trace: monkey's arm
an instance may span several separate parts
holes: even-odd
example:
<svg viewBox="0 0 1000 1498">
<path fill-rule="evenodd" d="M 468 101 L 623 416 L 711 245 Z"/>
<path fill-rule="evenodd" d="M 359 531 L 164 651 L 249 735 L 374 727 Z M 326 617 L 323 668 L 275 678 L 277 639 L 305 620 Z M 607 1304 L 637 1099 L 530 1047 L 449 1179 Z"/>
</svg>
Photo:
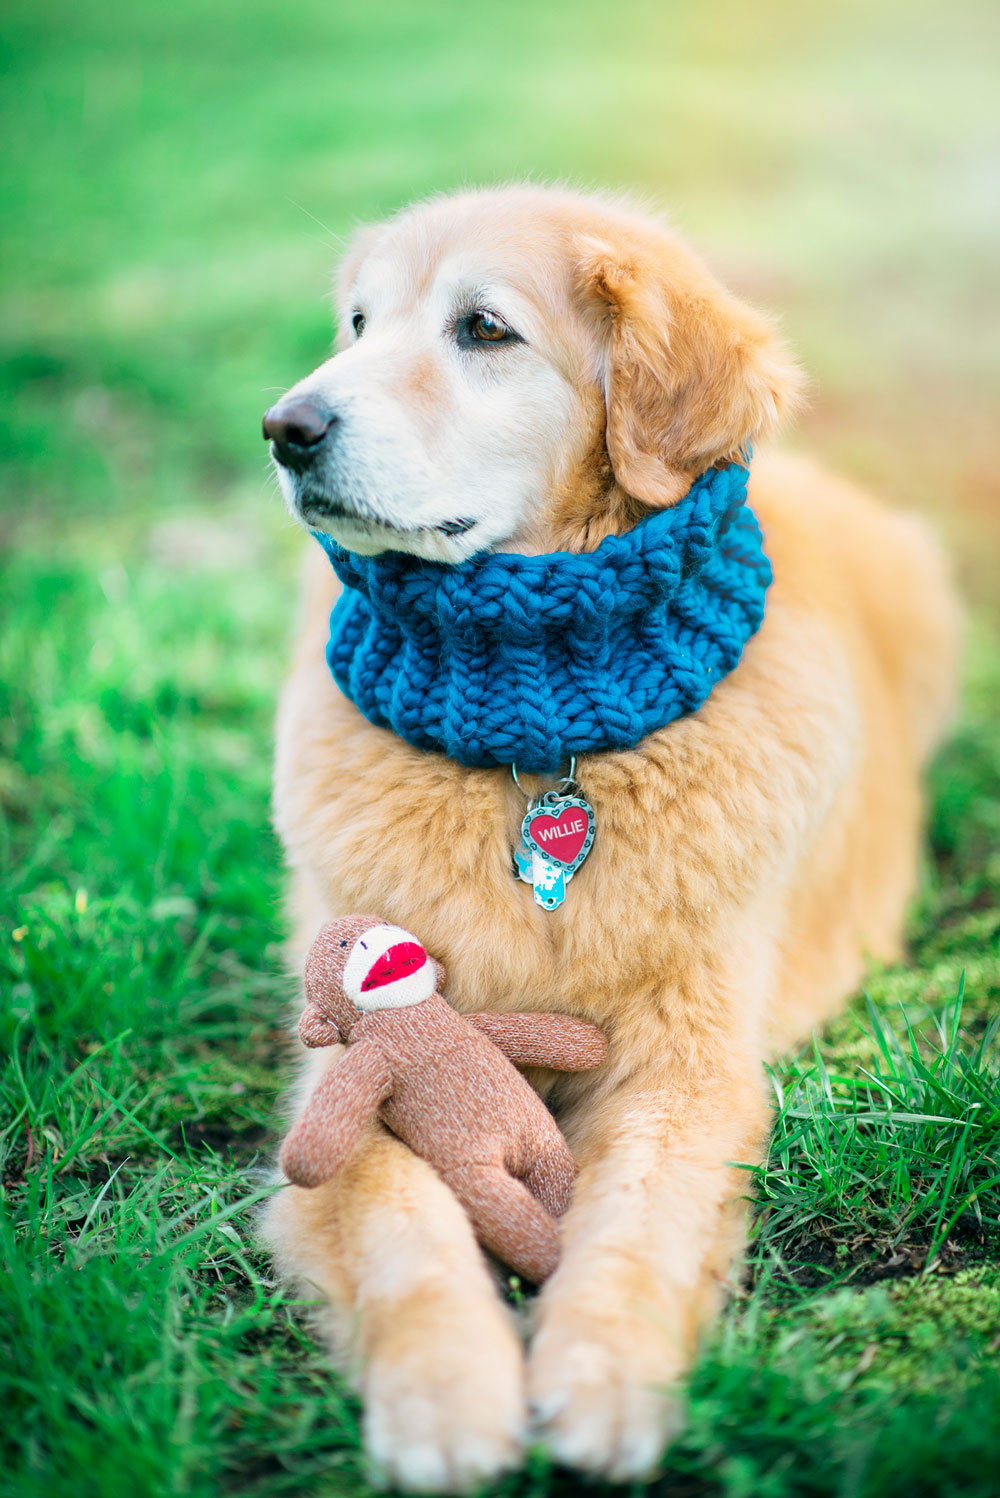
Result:
<svg viewBox="0 0 1000 1498">
<path fill-rule="evenodd" d="M 602 1031 L 591 1022 L 560 1014 L 520 1012 L 514 1013 L 481 1012 L 464 1016 L 466 1020 L 487 1037 L 515 1064 L 526 1066 L 538 1065 L 565 1071 L 586 1071 L 600 1065 L 607 1055 L 608 1043 Z"/>
<path fill-rule="evenodd" d="M 298 1032 L 301 1043 L 310 1048 L 324 1048 L 341 1042 L 342 1037 L 336 1024 L 330 1019 L 326 1018 L 315 1004 L 310 1002 L 306 1006 L 299 1021 Z"/>
<path fill-rule="evenodd" d="M 280 1152 L 280 1166 L 291 1182 L 304 1187 L 315 1187 L 330 1178 L 348 1159 L 379 1105 L 391 1094 L 392 1082 L 389 1067 L 380 1050 L 374 1045 L 360 1042 L 347 1048 L 343 1056 L 330 1067 L 312 1094 L 302 1114 L 286 1137 Z"/>
</svg>

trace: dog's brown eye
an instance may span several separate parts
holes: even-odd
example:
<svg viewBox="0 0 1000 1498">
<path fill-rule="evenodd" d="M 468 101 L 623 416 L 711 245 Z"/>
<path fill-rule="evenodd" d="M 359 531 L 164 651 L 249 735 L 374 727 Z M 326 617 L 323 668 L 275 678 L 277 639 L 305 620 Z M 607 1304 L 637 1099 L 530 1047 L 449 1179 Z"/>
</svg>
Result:
<svg viewBox="0 0 1000 1498">
<path fill-rule="evenodd" d="M 513 345 L 523 343 L 524 339 L 500 318 L 487 311 L 473 311 L 459 317 L 450 328 L 460 348 L 467 350 L 482 348 L 486 345 Z"/>
<path fill-rule="evenodd" d="M 364 330 L 366 321 L 365 316 L 359 312 L 354 312 L 352 319 L 352 326 L 356 336 L 360 337 Z"/>
<path fill-rule="evenodd" d="M 503 340 L 508 334 L 508 330 L 505 325 L 488 313 L 476 314 L 471 321 L 470 330 L 473 338 L 482 341 L 497 342 Z"/>
</svg>

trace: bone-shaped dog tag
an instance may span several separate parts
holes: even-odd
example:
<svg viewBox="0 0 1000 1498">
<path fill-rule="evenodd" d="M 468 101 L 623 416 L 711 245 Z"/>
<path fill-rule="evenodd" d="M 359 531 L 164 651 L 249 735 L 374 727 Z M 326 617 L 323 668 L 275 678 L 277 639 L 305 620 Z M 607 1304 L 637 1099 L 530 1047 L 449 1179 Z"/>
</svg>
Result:
<svg viewBox="0 0 1000 1498">
<path fill-rule="evenodd" d="M 544 909 L 553 910 L 562 904 L 565 898 L 566 882 L 564 870 L 538 853 L 532 853 L 532 878 L 535 902 Z"/>
</svg>

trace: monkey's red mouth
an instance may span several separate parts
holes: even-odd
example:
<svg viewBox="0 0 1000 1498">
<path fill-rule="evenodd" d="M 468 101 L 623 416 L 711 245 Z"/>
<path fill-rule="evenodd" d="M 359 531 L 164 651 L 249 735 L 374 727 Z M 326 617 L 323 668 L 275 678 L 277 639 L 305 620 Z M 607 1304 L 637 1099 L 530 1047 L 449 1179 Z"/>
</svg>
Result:
<svg viewBox="0 0 1000 1498">
<path fill-rule="evenodd" d="M 364 992 L 390 984 L 408 976 L 423 965 L 427 959 L 427 954 L 421 945 L 412 941 L 396 943 L 376 960 L 366 975 L 361 985 L 361 991 Z"/>
</svg>

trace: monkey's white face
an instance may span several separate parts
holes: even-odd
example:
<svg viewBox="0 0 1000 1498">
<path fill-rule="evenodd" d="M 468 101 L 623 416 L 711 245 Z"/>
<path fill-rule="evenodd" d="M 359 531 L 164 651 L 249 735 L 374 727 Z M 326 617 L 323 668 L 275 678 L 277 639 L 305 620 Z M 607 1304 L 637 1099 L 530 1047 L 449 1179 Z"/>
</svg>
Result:
<svg viewBox="0 0 1000 1498">
<path fill-rule="evenodd" d="M 436 986 L 435 969 L 426 951 L 413 935 L 393 925 L 379 925 L 365 932 L 350 951 L 343 975 L 344 991 L 349 999 L 364 1012 L 413 1006 L 432 996 Z"/>
</svg>

